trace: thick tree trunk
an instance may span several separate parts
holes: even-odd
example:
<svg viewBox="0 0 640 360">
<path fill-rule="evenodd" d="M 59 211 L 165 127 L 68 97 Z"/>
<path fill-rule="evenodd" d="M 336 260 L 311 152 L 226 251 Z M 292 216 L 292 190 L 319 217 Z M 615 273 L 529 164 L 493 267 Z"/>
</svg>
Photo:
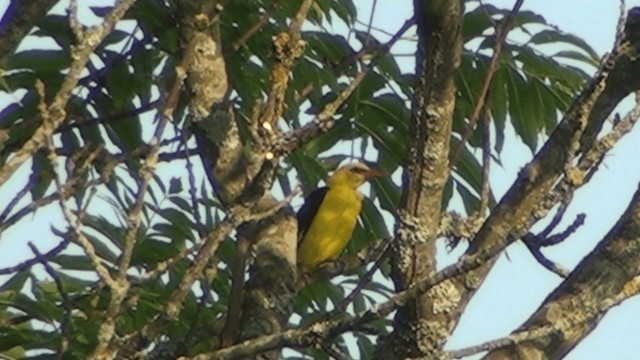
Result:
<svg viewBox="0 0 640 360">
<path fill-rule="evenodd" d="M 460 61 L 462 45 L 461 38 L 461 29 L 464 10 L 463 2 L 459 0 L 428 1 L 416 0 L 414 4 L 417 22 L 419 40 L 416 64 L 417 83 L 415 89 L 411 127 L 412 138 L 403 183 L 404 192 L 400 210 L 400 222 L 397 232 L 397 239 L 393 248 L 393 279 L 397 292 L 406 289 L 424 277 L 436 271 L 435 256 L 435 242 L 441 215 L 443 190 L 449 176 L 449 146 L 456 95 L 455 78 Z M 379 346 L 378 358 L 405 358 L 425 355 L 440 347 L 445 338 L 434 337 L 432 333 L 438 333 L 435 309 L 440 308 L 440 297 L 432 293 L 427 293 L 409 302 L 398 310 L 394 321 L 395 329 L 391 336 Z"/>
</svg>

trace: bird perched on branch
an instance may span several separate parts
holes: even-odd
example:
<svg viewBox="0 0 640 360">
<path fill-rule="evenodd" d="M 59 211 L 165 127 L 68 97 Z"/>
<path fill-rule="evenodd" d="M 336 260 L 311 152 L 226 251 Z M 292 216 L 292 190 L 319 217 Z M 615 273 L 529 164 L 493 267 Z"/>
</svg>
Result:
<svg viewBox="0 0 640 360">
<path fill-rule="evenodd" d="M 309 271 L 326 261 L 336 259 L 345 248 L 352 236 L 361 208 L 363 195 L 356 189 L 369 180 L 384 175 L 382 171 L 370 167 L 362 163 L 356 163 L 343 166 L 335 171 L 327 181 L 327 186 L 316 189 L 305 199 L 305 203 L 298 212 L 298 240 L 297 261 L 302 270 Z"/>
</svg>

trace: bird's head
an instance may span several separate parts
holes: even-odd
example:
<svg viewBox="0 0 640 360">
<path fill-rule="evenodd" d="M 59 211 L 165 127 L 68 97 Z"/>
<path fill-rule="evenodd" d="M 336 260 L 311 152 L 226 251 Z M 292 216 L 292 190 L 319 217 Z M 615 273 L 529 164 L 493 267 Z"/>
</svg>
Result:
<svg viewBox="0 0 640 360">
<path fill-rule="evenodd" d="M 377 177 L 385 175 L 384 171 L 370 167 L 363 163 L 356 163 L 343 166 L 337 169 L 330 177 L 327 182 L 329 187 L 338 186 L 346 186 L 355 189 L 367 181 Z"/>
</svg>

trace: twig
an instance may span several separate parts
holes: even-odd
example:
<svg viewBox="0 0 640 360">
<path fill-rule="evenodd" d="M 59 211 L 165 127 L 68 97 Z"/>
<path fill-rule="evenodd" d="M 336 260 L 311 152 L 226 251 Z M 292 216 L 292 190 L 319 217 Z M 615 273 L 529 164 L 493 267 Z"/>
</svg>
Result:
<svg viewBox="0 0 640 360">
<path fill-rule="evenodd" d="M 236 245 L 236 250 L 235 261 L 232 268 L 232 280 L 231 289 L 228 300 L 227 316 L 225 320 L 225 324 L 221 335 L 219 348 L 223 348 L 229 346 L 234 343 L 240 324 L 244 296 L 245 274 L 246 264 L 250 249 L 253 244 L 250 239 L 240 235 Z M 266 215 L 262 212 L 256 214 L 262 219 L 270 217 L 286 206 L 288 206 L 295 196 L 300 193 L 301 189 L 297 187 L 275 206 L 266 211 L 270 214 Z"/>
<path fill-rule="evenodd" d="M 338 94 L 335 100 L 326 105 L 324 109 L 309 123 L 301 127 L 282 135 L 281 139 L 275 145 L 275 152 L 278 154 L 286 154 L 290 153 L 315 137 L 320 133 L 325 132 L 334 126 L 333 116 L 340 106 L 345 102 L 373 68 L 375 61 L 372 62 L 356 75 L 347 87 Z M 395 36 L 386 43 L 378 52 L 378 57 L 387 54 L 389 50 L 416 21 L 412 18 L 405 22 L 401 28 L 396 32 Z"/>
<path fill-rule="evenodd" d="M 88 150 L 97 152 L 95 162 L 100 162 L 102 169 L 102 176 L 98 178 L 88 181 L 83 180 L 81 177 L 75 176 L 69 177 L 66 182 L 59 187 L 56 192 L 31 202 L 4 220 L 1 216 L 0 219 L 0 231 L 5 230 L 32 212 L 40 208 L 59 200 L 66 200 L 76 193 L 76 189 L 83 188 L 94 188 L 109 181 L 115 167 L 119 164 L 127 161 L 141 154 L 146 148 L 144 145 L 128 153 L 111 154 L 100 148 L 92 149 Z M 72 157 L 75 153 L 69 152 L 56 148 L 54 153 L 58 156 L 65 156 Z M 88 158 L 94 156 L 90 154 Z M 82 166 L 89 166 L 87 164 Z"/>
<path fill-rule="evenodd" d="M 543 232 L 544 237 L 548 236 L 561 220 L 563 214 L 566 209 L 575 190 L 588 182 L 596 171 L 603 160 L 605 156 L 622 137 L 630 132 L 640 117 L 640 90 L 636 94 L 636 105 L 615 125 L 611 131 L 602 137 L 583 154 L 577 165 L 565 172 L 565 176 L 545 197 L 540 203 L 539 209 L 535 212 L 537 220 L 543 217 L 559 202 L 560 208 L 550 223 Z"/>
<path fill-rule="evenodd" d="M 116 287 L 110 286 L 111 295 L 104 320 L 99 329 L 98 336 L 99 341 L 94 351 L 93 356 L 98 359 L 103 359 L 108 353 L 118 353 L 117 345 L 113 344 L 112 340 L 115 334 L 116 319 L 121 310 L 122 304 L 131 286 L 127 275 L 133 255 L 142 218 L 143 209 L 145 204 L 144 200 L 151 180 L 157 167 L 162 137 L 167 124 L 172 117 L 173 111 L 177 103 L 177 98 L 185 77 L 178 66 L 176 70 L 177 75 L 174 81 L 172 88 L 161 109 L 158 110 L 158 123 L 150 143 L 150 149 L 146 155 L 138 173 L 140 180 L 134 203 L 127 215 L 126 222 L 128 226 L 124 239 L 124 245 L 117 266 L 117 272 L 115 279 Z M 181 65 L 188 61 L 183 59 Z"/>
<path fill-rule="evenodd" d="M 353 358 L 347 354 L 345 354 L 335 343 L 331 343 L 329 344 L 323 344 L 322 347 L 329 356 L 338 360 L 349 360 Z"/>
<path fill-rule="evenodd" d="M 553 262 L 544 256 L 541 251 L 541 247 L 544 247 L 556 245 L 564 241 L 580 227 L 584 223 L 585 215 L 583 214 L 579 214 L 571 225 L 561 233 L 551 236 L 548 235 L 557 225 L 560 221 L 568 205 L 568 201 L 567 203 L 562 203 L 560 208 L 551 223 L 540 234 L 536 235 L 529 233 L 523 236 L 522 240 L 537 261 L 545 268 L 563 278 L 568 277 L 569 271 L 561 266 Z"/>
<path fill-rule="evenodd" d="M 297 285 L 301 288 L 317 282 L 328 280 L 340 275 L 351 275 L 355 274 L 357 270 L 362 268 L 365 265 L 376 261 L 382 254 L 378 251 L 382 249 L 385 242 L 392 241 L 388 238 L 376 239 L 370 246 L 365 247 L 356 253 L 348 254 L 335 261 L 327 262 L 323 264 L 318 269 L 307 276 L 299 277 L 300 283 Z"/>
<path fill-rule="evenodd" d="M 2 212 L 0 215 L 0 224 L 4 224 L 5 221 L 13 209 L 22 198 L 27 195 L 32 188 L 35 183 L 31 177 L 30 181 L 17 193 Z M 31 176 L 34 177 L 38 175 L 34 174 Z M 2 228 L 2 225 L 0 225 L 0 232 Z"/>
<path fill-rule="evenodd" d="M 188 175 L 189 189 L 189 193 L 197 232 L 201 238 L 206 235 L 205 228 L 201 218 L 200 209 L 197 198 L 195 179 L 193 164 L 191 160 L 191 151 L 188 146 L 187 142 L 187 137 L 184 131 L 180 132 L 183 136 L 182 143 L 184 147 L 184 151 L 186 163 L 186 167 Z M 176 125 L 176 131 L 180 131 L 179 130 Z M 159 154 L 159 161 L 162 154 Z M 197 148 L 196 151 L 197 154 Z"/>
<path fill-rule="evenodd" d="M 57 189 L 59 204 L 65 219 L 74 232 L 74 236 L 75 241 L 84 251 L 99 277 L 109 286 L 115 286 L 115 282 L 108 270 L 102 263 L 93 245 L 84 235 L 81 230 L 81 222 L 79 217 L 77 216 L 67 207 L 66 200 L 65 190 L 59 177 L 60 171 L 54 171 L 53 179 Z M 39 111 L 44 123 L 52 122 L 52 115 L 49 108 L 45 105 L 45 91 L 44 84 L 38 80 L 35 85 L 36 90 L 40 97 L 40 102 L 38 106 Z M 53 169 L 58 169 L 57 155 L 53 143 L 52 132 L 47 131 L 42 134 L 46 136 L 44 140 L 48 147 L 49 152 L 48 157 Z"/>
<path fill-rule="evenodd" d="M 172 257 L 163 261 L 157 263 L 154 268 L 145 272 L 142 276 L 138 277 L 130 277 L 128 281 L 133 285 L 141 285 L 152 281 L 156 279 L 162 275 L 175 264 L 179 261 L 199 251 L 202 245 L 203 244 L 199 243 L 187 249 L 182 249 L 179 253 Z"/>
<path fill-rule="evenodd" d="M 365 22 L 361 20 L 357 19 L 355 19 L 355 23 L 365 26 L 369 29 L 376 31 L 380 33 L 391 37 L 395 36 L 395 34 L 384 29 L 380 27 L 373 26 L 373 24 L 369 21 Z M 402 39 L 406 41 L 416 41 L 418 40 L 414 37 L 403 37 Z M 407 53 L 407 56 L 415 56 L 415 52 L 413 53 Z"/>
<path fill-rule="evenodd" d="M 365 46 L 360 50 L 341 60 L 339 64 L 333 66 L 330 63 L 326 68 L 326 70 L 331 71 L 334 75 L 339 76 L 343 70 L 363 59 L 363 58 L 372 54 L 376 55 L 379 58 L 389 53 L 392 46 L 398 41 L 402 39 L 407 40 L 403 36 L 406 32 L 415 22 L 415 18 L 414 17 L 407 20 L 401 28 L 395 33 L 387 33 L 391 38 L 387 43 L 382 46 L 377 43 L 373 43 L 367 46 Z M 302 103 L 313 90 L 315 86 L 311 81 L 298 93 L 296 93 L 294 98 L 296 103 Z M 370 66 L 362 70 L 368 72 L 374 67 Z M 376 64 L 376 59 L 373 59 L 370 65 Z M 409 56 L 415 56 L 414 52 Z"/>
<path fill-rule="evenodd" d="M 68 327 L 72 326 L 71 319 L 71 314 L 73 310 L 70 305 L 70 301 L 68 295 L 60 278 L 57 273 L 49 263 L 48 257 L 42 254 L 32 242 L 28 242 L 27 244 L 34 254 L 38 262 L 42 265 L 49 276 L 51 276 L 55 283 L 62 300 L 62 306 L 65 310 L 65 314 L 60 326 L 62 337 L 61 342 L 56 355 L 57 359 L 61 359 L 68 348 L 70 340 L 69 338 Z"/>
<path fill-rule="evenodd" d="M 65 236 L 62 241 L 52 249 L 46 253 L 42 254 L 38 257 L 24 261 L 14 266 L 9 267 L 0 269 L 0 275 L 5 275 L 23 271 L 44 260 L 48 261 L 51 258 L 56 256 L 66 249 L 70 241 Z"/>
<path fill-rule="evenodd" d="M 544 246 L 551 246 L 559 244 L 565 240 L 576 231 L 579 227 L 583 225 L 586 215 L 583 213 L 577 215 L 573 223 L 568 226 L 563 232 L 550 236 L 548 236 L 542 240 L 541 245 Z"/>
<path fill-rule="evenodd" d="M 484 105 L 482 119 L 482 179 L 480 195 L 480 203 L 478 212 L 478 216 L 482 217 L 486 216 L 486 212 L 489 207 L 489 202 L 491 193 L 489 180 L 491 163 L 491 150 L 490 127 L 489 106 Z"/>
<path fill-rule="evenodd" d="M 451 169 L 455 168 L 459 159 L 462 150 L 471 136 L 485 104 L 491 83 L 498 68 L 498 63 L 502 52 L 502 48 L 508 34 L 511 29 L 514 17 L 519 12 L 524 0 L 517 0 L 509 14 L 501 22 L 495 33 L 495 42 L 493 54 L 485 75 L 485 77 L 473 111 L 470 116 L 466 129 L 458 146 L 453 152 L 451 157 L 450 164 Z"/>
<path fill-rule="evenodd" d="M 383 239 L 376 250 L 375 249 L 373 258 L 374 264 L 365 274 L 360 280 L 354 289 L 336 305 L 334 310 L 326 313 L 319 321 L 327 320 L 337 315 L 345 312 L 349 304 L 351 304 L 366 286 L 366 285 L 370 283 L 376 271 L 380 268 L 388 253 L 392 241 L 392 237 L 387 239 Z"/>
<path fill-rule="evenodd" d="M 56 129 L 55 133 L 61 133 L 75 129 L 79 129 L 87 127 L 94 126 L 101 124 L 111 124 L 126 120 L 132 117 L 151 111 L 159 106 L 161 100 L 156 100 L 148 103 L 144 104 L 137 108 L 130 110 L 125 110 L 121 112 L 104 117 L 93 118 L 85 117 L 75 118 L 73 123 L 63 124 Z"/>
<path fill-rule="evenodd" d="M 557 275 L 562 278 L 566 278 L 569 274 L 569 270 L 566 269 L 553 262 L 544 256 L 541 251 L 541 245 L 536 243 L 536 239 L 535 236 L 527 234 L 522 239 L 524 243 L 527 247 L 538 263 L 551 272 Z"/>
<path fill-rule="evenodd" d="M 242 35 L 234 42 L 232 43 L 231 47 L 234 52 L 238 51 L 248 40 L 250 38 L 262 28 L 268 21 L 271 17 L 273 11 L 274 12 L 278 5 L 281 0 L 274 0 L 268 9 L 266 9 L 257 22 L 252 26 Z"/>
<path fill-rule="evenodd" d="M 232 268 L 232 278 L 231 289 L 227 303 L 227 314 L 224 327 L 221 336 L 219 348 L 223 348 L 231 345 L 235 342 L 236 334 L 240 325 L 244 295 L 244 284 L 246 261 L 252 244 L 249 239 L 243 237 L 237 240 L 236 249 L 235 261 Z"/>
</svg>

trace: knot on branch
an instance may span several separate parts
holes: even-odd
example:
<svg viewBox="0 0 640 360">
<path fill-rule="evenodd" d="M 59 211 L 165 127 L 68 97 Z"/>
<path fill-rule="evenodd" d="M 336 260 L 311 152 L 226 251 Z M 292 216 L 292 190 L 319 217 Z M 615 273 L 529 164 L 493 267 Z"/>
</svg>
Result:
<svg viewBox="0 0 640 360">
<path fill-rule="evenodd" d="M 416 324 L 412 326 L 415 334 L 418 340 L 417 343 L 420 349 L 420 352 L 427 358 L 441 359 L 441 357 L 437 355 L 437 349 L 440 349 L 444 342 L 444 339 L 447 339 L 450 334 L 446 326 L 439 321 L 435 320 L 423 320 L 418 320 Z"/>
<path fill-rule="evenodd" d="M 444 237 L 448 238 L 447 245 L 450 250 L 456 247 L 460 241 L 464 239 L 469 240 L 473 238 L 484 222 L 484 216 L 473 216 L 466 218 L 455 212 L 449 212 L 442 215 L 439 226 L 438 235 Z"/>
<path fill-rule="evenodd" d="M 283 32 L 273 37 L 273 43 L 276 59 L 284 65 L 288 67 L 292 66 L 294 61 L 302 55 L 306 46 L 306 40 L 292 38 L 287 32 Z"/>
<path fill-rule="evenodd" d="M 318 117 L 313 118 L 313 122 L 318 128 L 321 132 L 326 132 L 330 129 L 335 125 L 335 120 L 331 117 L 324 118 Z"/>
<path fill-rule="evenodd" d="M 569 275 L 569 271 L 545 257 L 540 248 L 556 245 L 566 240 L 571 235 L 581 226 L 582 226 L 587 215 L 583 214 L 578 214 L 572 224 L 571 224 L 563 231 L 557 234 L 549 235 L 558 224 L 562 215 L 555 217 L 551 224 L 538 234 L 529 233 L 523 236 L 522 240 L 537 261 L 545 268 L 561 277 L 565 278 Z M 564 213 L 564 209 L 561 209 L 560 214 Z"/>
<path fill-rule="evenodd" d="M 399 221 L 398 224 L 398 231 L 397 233 L 400 240 L 409 245 L 423 244 L 427 242 L 429 237 L 426 233 L 420 219 L 417 217 L 404 211 L 399 211 L 398 216 Z"/>
<path fill-rule="evenodd" d="M 220 52 L 218 43 L 210 36 L 202 32 L 196 32 L 193 36 L 185 60 L 188 64 L 187 69 L 187 80 L 192 92 L 193 96 L 190 102 L 190 110 L 194 117 L 195 122 L 208 116 L 213 105 L 222 101 L 228 89 L 226 69 L 224 59 Z"/>
<path fill-rule="evenodd" d="M 462 299 L 462 295 L 456 286 L 455 287 L 451 281 L 445 281 L 429 289 L 426 294 L 432 301 L 431 305 L 433 314 L 446 314 L 455 310 Z"/>
</svg>

